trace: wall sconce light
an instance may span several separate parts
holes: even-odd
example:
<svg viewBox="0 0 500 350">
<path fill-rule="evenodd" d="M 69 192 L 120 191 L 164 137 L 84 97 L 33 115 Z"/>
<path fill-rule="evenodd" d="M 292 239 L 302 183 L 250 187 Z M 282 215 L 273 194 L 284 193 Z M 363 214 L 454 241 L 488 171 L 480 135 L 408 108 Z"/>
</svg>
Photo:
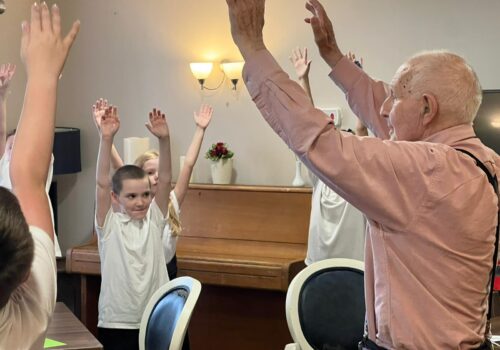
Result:
<svg viewBox="0 0 500 350">
<path fill-rule="evenodd" d="M 245 62 L 241 61 L 239 62 L 227 62 L 221 63 L 222 70 L 223 70 L 226 77 L 231 80 L 231 81 L 233 85 L 233 90 L 236 90 L 236 86 L 242 71 L 244 63 Z"/>
<path fill-rule="evenodd" d="M 223 73 L 224 74 L 220 83 L 214 88 L 209 88 L 204 85 L 205 81 L 211 73 L 213 66 L 213 62 L 202 62 L 190 63 L 191 71 L 193 75 L 198 81 L 200 85 L 201 90 L 207 89 L 208 90 L 217 90 L 222 84 L 226 77 L 232 82 L 233 88 L 231 89 L 235 90 L 243 68 L 244 62 L 240 61 L 241 62 L 221 62 L 220 67 Z"/>
<path fill-rule="evenodd" d="M 199 81 L 201 89 L 203 90 L 204 89 L 204 85 L 205 79 L 209 76 L 211 72 L 213 67 L 213 63 L 209 62 L 199 62 L 197 63 L 190 63 L 190 68 L 195 78 Z"/>
</svg>

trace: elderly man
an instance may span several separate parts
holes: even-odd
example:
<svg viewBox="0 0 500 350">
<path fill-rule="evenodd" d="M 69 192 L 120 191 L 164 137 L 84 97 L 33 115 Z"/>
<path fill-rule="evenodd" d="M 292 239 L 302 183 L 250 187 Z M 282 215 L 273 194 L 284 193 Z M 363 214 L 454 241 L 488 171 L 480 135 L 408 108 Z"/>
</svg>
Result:
<svg viewBox="0 0 500 350">
<path fill-rule="evenodd" d="M 445 52 L 430 52 L 415 56 L 401 66 L 388 87 L 371 79 L 343 55 L 337 45 L 331 23 L 318 0 L 308 0 L 306 7 L 313 15 L 305 21 L 311 24 L 321 56 L 332 69 L 331 77 L 346 94 L 352 109 L 376 135 L 391 141 L 340 133 L 326 116 L 322 118 L 298 84 L 290 80 L 267 50 L 263 40 L 264 0 L 227 0 L 233 38 L 245 60 L 244 79 L 251 95 L 267 122 L 312 171 L 324 182 L 365 214 L 369 223 L 365 252 L 365 274 L 367 318 L 367 338 L 364 342 L 364 348 L 413 349 L 469 349 L 488 348 L 485 336 L 489 286 L 498 217 L 498 195 L 491 183 L 500 166 L 499 156 L 483 145 L 473 132 L 472 123 L 481 101 L 481 88 L 474 72 L 460 56 Z M 466 151 L 477 158 L 486 168 L 480 169 L 473 158 L 460 150 Z"/>
</svg>

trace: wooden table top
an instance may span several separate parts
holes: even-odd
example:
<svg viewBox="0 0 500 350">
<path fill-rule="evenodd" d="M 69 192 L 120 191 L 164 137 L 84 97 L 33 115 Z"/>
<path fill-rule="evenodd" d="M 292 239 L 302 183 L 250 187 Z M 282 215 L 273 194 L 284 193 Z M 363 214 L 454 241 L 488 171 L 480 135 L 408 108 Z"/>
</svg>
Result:
<svg viewBox="0 0 500 350">
<path fill-rule="evenodd" d="M 45 337 L 67 344 L 51 348 L 57 350 L 65 349 L 68 350 L 102 350 L 103 348 L 96 338 L 92 335 L 78 319 L 67 307 L 64 303 L 57 302 L 52 320 Z"/>
</svg>

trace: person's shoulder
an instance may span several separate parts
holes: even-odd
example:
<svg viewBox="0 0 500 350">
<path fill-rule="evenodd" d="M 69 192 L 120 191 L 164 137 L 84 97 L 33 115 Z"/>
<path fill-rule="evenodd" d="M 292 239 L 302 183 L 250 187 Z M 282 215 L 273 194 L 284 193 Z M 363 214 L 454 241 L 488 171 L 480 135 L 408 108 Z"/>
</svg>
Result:
<svg viewBox="0 0 500 350">
<path fill-rule="evenodd" d="M 38 308 L 32 310 L 34 313 L 39 312 L 43 314 L 52 310 L 56 299 L 56 275 L 57 271 L 54 242 L 50 238 L 41 228 L 34 226 L 29 227 L 34 243 L 34 257 L 29 277 L 16 291 L 23 300 L 23 303 L 29 303 L 36 304 Z"/>
<path fill-rule="evenodd" d="M 166 217 L 164 216 L 155 199 L 153 199 L 149 208 L 148 213 L 148 223 L 149 227 L 153 228 L 154 227 L 158 227 L 158 230 L 163 231 L 164 228 L 167 222 L 168 213 Z"/>
<path fill-rule="evenodd" d="M 39 246 L 46 252 L 50 255 L 54 255 L 54 259 L 55 257 L 54 242 L 50 239 L 49 235 L 42 229 L 38 227 L 34 226 L 29 226 L 29 229 L 33 239 L 35 243 L 35 255 L 38 252 L 36 248 Z"/>
<path fill-rule="evenodd" d="M 120 225 L 120 213 L 114 212 L 111 206 L 106 215 L 103 225 L 99 226 L 97 223 L 97 219 L 95 219 L 94 227 L 99 241 L 107 239 L 112 232 L 117 230 Z"/>
<path fill-rule="evenodd" d="M 381 141 L 385 144 L 385 149 L 394 167 L 399 165 L 407 167 L 413 165 L 417 166 L 421 168 L 433 169 L 445 162 L 450 152 L 454 152 L 453 148 L 445 144 L 423 141 L 398 141 L 385 140 Z"/>
</svg>

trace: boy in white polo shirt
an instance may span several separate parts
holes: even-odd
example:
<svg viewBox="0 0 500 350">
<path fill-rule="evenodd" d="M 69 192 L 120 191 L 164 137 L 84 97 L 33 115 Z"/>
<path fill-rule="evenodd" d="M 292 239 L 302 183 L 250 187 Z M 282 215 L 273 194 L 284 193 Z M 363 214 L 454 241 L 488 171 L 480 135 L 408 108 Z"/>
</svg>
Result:
<svg viewBox="0 0 500 350">
<path fill-rule="evenodd" d="M 70 48 L 79 29 L 79 22 L 75 22 L 69 34 L 63 39 L 61 34 L 59 9 L 54 5 L 50 11 L 45 2 L 40 5 L 35 3 L 31 8 L 31 21 L 22 23 L 21 57 L 25 65 L 28 77 L 23 108 L 13 149 L 10 170 L 13 193 L 0 186 L 0 349 L 11 350 L 42 349 L 46 331 L 52 315 L 56 299 L 56 266 L 54 253 L 53 228 L 45 186 L 52 150 L 57 88 L 59 77 Z"/>
<path fill-rule="evenodd" d="M 106 350 L 118 350 L 139 349 L 138 342 L 141 317 L 149 298 L 157 289 L 169 280 L 162 245 L 162 236 L 168 214 L 169 196 L 171 189 L 171 163 L 169 130 L 163 113 L 155 109 L 149 116 L 149 121 L 146 125 L 150 132 L 158 138 L 160 150 L 158 180 L 154 201 L 151 196 L 151 186 L 148 176 L 143 169 L 133 165 L 125 165 L 117 170 L 110 181 L 110 163 L 113 140 L 120 123 L 116 107 L 108 107 L 101 121 L 100 134 L 100 145 L 97 165 L 96 188 L 96 227 L 101 265 L 102 284 L 99 300 L 99 339 Z"/>
</svg>

